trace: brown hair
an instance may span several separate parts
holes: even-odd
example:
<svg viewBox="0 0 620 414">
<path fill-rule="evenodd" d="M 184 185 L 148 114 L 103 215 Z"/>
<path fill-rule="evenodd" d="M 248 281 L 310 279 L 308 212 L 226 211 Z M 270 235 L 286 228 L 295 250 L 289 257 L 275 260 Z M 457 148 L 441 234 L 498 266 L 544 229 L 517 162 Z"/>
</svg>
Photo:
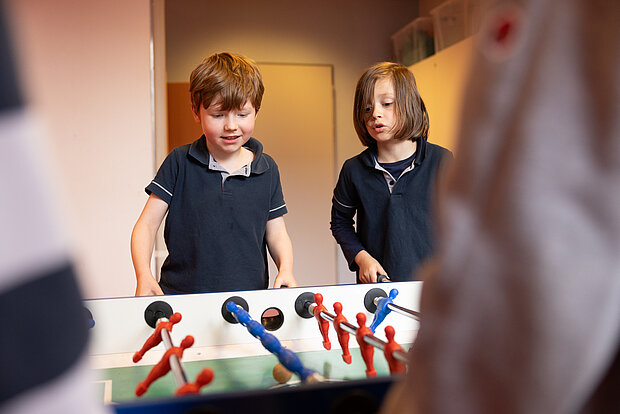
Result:
<svg viewBox="0 0 620 414">
<path fill-rule="evenodd" d="M 242 108 L 247 101 L 251 102 L 257 112 L 260 107 L 264 90 L 261 74 L 255 62 L 245 57 L 231 53 L 226 52 L 214 54 L 205 58 L 192 72 L 190 76 L 190 92 L 192 109 L 196 114 L 201 106 L 208 108 L 216 98 L 221 97 L 222 110 L 226 111 L 236 108 Z"/>
<path fill-rule="evenodd" d="M 354 126 L 360 140 L 364 146 L 376 148 L 376 142 L 369 133 L 366 126 L 366 121 L 369 115 L 366 111 L 367 107 L 372 106 L 372 100 L 374 96 L 374 89 L 378 80 L 385 78 L 391 79 L 395 90 L 395 104 L 396 121 L 394 138 L 399 139 L 405 139 L 414 140 L 418 138 L 427 139 L 429 127 L 429 119 L 425 105 L 418 91 L 414 76 L 405 66 L 390 62 L 380 62 L 367 69 L 358 81 L 355 94 L 353 114 Z"/>
</svg>

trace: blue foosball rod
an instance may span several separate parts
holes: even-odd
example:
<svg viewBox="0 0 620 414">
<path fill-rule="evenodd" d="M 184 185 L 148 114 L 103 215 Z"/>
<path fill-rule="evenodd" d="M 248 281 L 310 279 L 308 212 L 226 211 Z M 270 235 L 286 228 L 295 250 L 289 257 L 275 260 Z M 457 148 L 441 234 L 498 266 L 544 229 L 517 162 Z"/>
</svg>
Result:
<svg viewBox="0 0 620 414">
<path fill-rule="evenodd" d="M 372 299 L 372 302 L 376 307 L 371 325 L 369 326 L 372 332 L 375 332 L 376 328 L 380 325 L 388 314 L 392 311 L 413 319 L 418 320 L 420 316 L 419 312 L 414 311 L 397 305 L 393 303 L 394 300 L 398 294 L 398 290 L 394 288 L 390 290 L 389 297 L 377 296 Z"/>
<path fill-rule="evenodd" d="M 251 318 L 247 311 L 232 301 L 226 303 L 226 308 L 240 324 L 244 326 L 255 338 L 259 339 L 263 346 L 269 351 L 277 357 L 279 361 L 285 368 L 299 376 L 302 382 L 313 383 L 324 381 L 323 377 L 314 370 L 304 367 L 298 356 L 292 351 L 285 347 L 283 347 L 279 341 L 274 335 L 267 332 L 263 325 Z"/>
</svg>

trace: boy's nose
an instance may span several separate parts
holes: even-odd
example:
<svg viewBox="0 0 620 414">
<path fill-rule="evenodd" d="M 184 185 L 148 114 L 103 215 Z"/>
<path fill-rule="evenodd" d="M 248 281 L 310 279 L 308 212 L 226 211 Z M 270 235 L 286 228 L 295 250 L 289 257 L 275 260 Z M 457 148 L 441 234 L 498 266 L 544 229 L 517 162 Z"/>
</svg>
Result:
<svg viewBox="0 0 620 414">
<path fill-rule="evenodd" d="M 237 129 L 237 124 L 234 118 L 227 118 L 225 124 L 224 123 L 224 128 L 227 130 L 233 130 Z"/>
</svg>

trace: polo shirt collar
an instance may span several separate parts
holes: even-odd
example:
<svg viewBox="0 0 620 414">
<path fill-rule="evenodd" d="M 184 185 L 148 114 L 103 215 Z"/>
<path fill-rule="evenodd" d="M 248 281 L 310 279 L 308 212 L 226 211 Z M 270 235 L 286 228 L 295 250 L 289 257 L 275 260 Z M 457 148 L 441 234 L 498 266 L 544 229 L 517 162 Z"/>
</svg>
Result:
<svg viewBox="0 0 620 414">
<path fill-rule="evenodd" d="M 206 166 L 210 165 L 209 164 L 209 153 L 206 146 L 206 139 L 203 134 L 200 138 L 191 143 L 189 149 L 188 154 L 197 161 Z"/>
<path fill-rule="evenodd" d="M 368 148 L 360 154 L 361 160 L 363 164 L 371 168 L 375 168 L 377 157 L 377 153 L 376 149 Z M 427 147 L 427 141 L 420 138 L 416 138 L 417 144 L 416 153 L 414 163 L 417 166 L 421 165 L 426 155 Z"/>
<path fill-rule="evenodd" d="M 417 142 L 416 155 L 414 160 L 414 164 L 417 166 L 421 165 L 426 155 L 427 149 L 427 140 L 421 138 L 417 138 L 416 140 Z"/>
<path fill-rule="evenodd" d="M 245 147 L 254 153 L 254 159 L 251 164 L 251 174 L 260 174 L 266 171 L 269 167 L 268 163 L 263 154 L 263 147 L 261 143 L 253 137 L 243 146 Z M 202 164 L 208 167 L 209 165 L 209 153 L 206 144 L 206 139 L 203 134 L 199 139 L 190 144 L 189 155 L 190 156 Z"/>
<path fill-rule="evenodd" d="M 254 138 L 250 138 L 244 146 L 254 153 L 254 159 L 251 164 L 251 174 L 261 174 L 269 169 L 269 165 L 266 158 L 264 157 L 262 144 L 258 140 Z"/>
</svg>

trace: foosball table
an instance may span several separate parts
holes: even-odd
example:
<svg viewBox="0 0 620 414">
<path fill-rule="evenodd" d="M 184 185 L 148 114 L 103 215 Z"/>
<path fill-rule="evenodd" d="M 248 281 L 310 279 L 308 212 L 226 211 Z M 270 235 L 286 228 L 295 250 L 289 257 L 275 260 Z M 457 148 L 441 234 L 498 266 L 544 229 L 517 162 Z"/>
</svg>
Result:
<svg viewBox="0 0 620 414">
<path fill-rule="evenodd" d="M 293 288 L 181 295 L 85 300 L 85 308 L 91 327 L 89 358 L 97 378 L 96 388 L 101 401 L 120 413 L 155 412 L 184 412 L 193 407 L 207 407 L 205 413 L 222 413 L 250 409 L 253 413 L 272 412 L 288 412 L 287 400 L 298 405 L 294 412 L 311 412 L 304 401 L 331 406 L 318 411 L 329 412 L 340 404 L 378 404 L 394 378 L 406 371 L 406 354 L 418 330 L 418 305 L 422 282 L 391 282 L 384 283 Z"/>
</svg>

